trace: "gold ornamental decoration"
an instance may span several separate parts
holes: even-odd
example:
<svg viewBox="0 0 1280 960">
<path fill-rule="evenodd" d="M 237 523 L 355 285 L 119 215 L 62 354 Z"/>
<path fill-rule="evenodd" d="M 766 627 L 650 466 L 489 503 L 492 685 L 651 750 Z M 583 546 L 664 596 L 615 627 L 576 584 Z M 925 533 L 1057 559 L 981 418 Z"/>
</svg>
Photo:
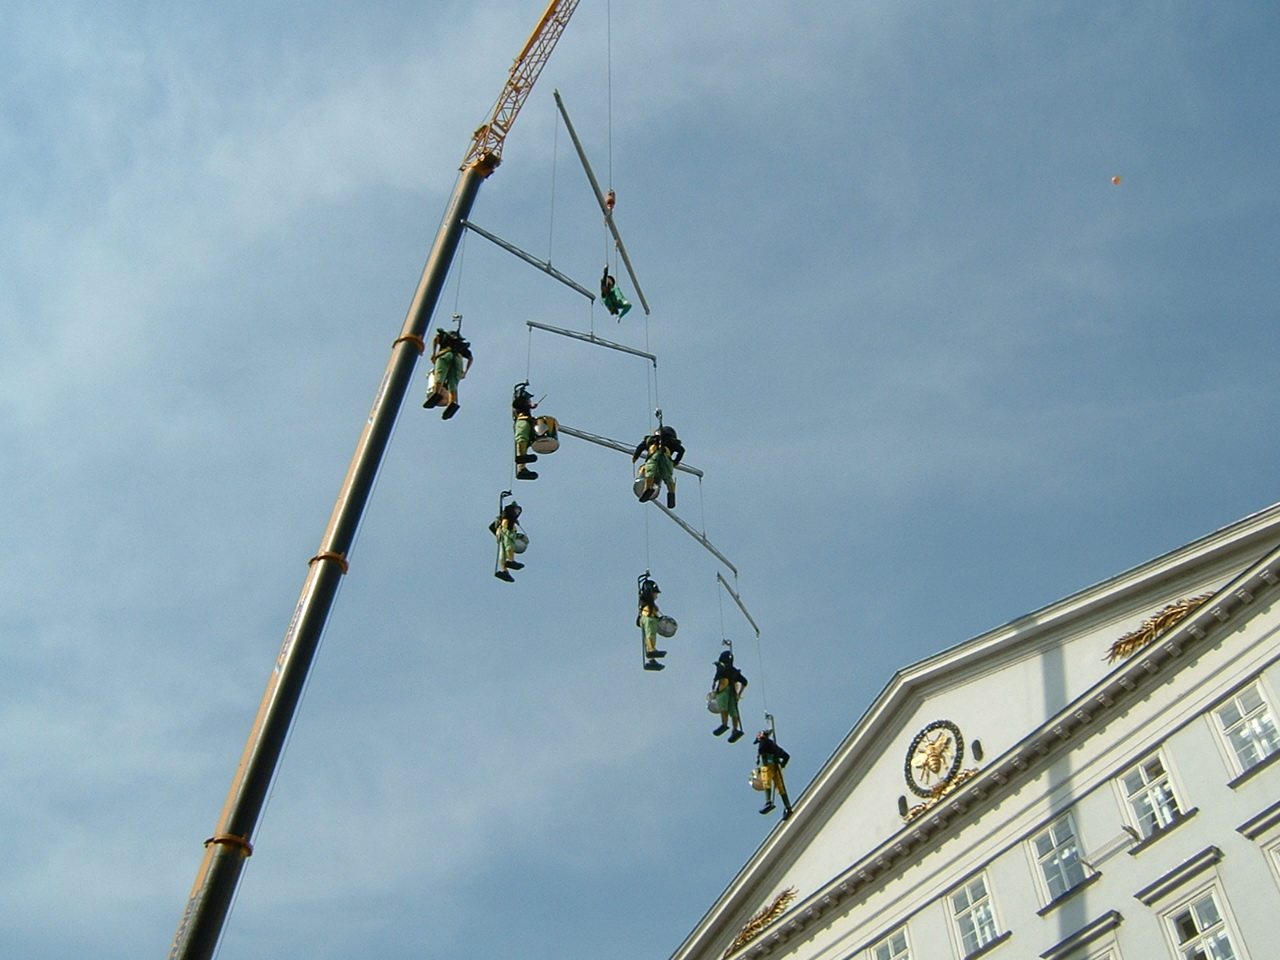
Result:
<svg viewBox="0 0 1280 960">
<path fill-rule="evenodd" d="M 936 720 L 930 723 L 913 738 L 907 752 L 904 764 L 904 777 L 910 790 L 919 797 L 930 798 L 958 773 L 964 756 L 964 745 L 960 729 L 954 722 L 947 720 Z"/>
<path fill-rule="evenodd" d="M 1207 593 L 1193 598 L 1180 600 L 1167 606 L 1145 621 L 1135 630 L 1121 637 L 1110 646 L 1106 659 L 1109 663 L 1123 658 L 1127 658 L 1156 640 L 1159 636 L 1175 626 L 1211 598 L 1214 593 Z"/>
<path fill-rule="evenodd" d="M 903 816 L 904 822 L 909 822 L 932 808 L 961 785 L 979 773 L 977 767 L 958 771 L 951 779 L 939 784 L 923 802 L 912 807 Z"/>
<path fill-rule="evenodd" d="M 749 920 L 722 956 L 722 960 L 728 957 L 754 939 L 782 915 L 798 894 L 796 887 L 787 887 L 772 902 Z"/>
</svg>

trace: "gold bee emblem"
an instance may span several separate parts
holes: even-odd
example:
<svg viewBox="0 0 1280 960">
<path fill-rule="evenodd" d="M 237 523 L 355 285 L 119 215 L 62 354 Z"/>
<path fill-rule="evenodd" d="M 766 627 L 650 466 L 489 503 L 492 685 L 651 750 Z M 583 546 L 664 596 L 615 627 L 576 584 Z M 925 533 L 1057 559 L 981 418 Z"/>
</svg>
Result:
<svg viewBox="0 0 1280 960">
<path fill-rule="evenodd" d="M 964 748 L 962 736 L 958 726 L 950 721 L 938 720 L 930 723 L 914 737 L 908 750 L 904 767 L 904 773 L 907 784 L 914 794 L 927 798 L 948 782 L 957 772 L 962 761 Z"/>
</svg>

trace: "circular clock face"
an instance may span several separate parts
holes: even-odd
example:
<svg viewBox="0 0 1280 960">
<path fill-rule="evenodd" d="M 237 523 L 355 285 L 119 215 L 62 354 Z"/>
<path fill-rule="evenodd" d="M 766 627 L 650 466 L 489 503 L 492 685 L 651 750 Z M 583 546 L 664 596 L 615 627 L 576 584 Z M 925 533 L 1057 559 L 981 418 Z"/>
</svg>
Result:
<svg viewBox="0 0 1280 960">
<path fill-rule="evenodd" d="M 952 779 L 959 770 L 963 757 L 964 747 L 960 729 L 955 723 L 945 720 L 937 720 L 930 723 L 914 737 L 908 750 L 904 765 L 904 774 L 907 785 L 916 796 L 931 797 L 937 789 Z"/>
</svg>

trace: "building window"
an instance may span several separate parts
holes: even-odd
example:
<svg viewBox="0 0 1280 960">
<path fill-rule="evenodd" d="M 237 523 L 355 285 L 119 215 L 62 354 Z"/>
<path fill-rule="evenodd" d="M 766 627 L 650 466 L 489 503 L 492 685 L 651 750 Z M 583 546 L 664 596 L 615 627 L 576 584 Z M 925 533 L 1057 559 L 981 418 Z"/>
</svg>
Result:
<svg viewBox="0 0 1280 960">
<path fill-rule="evenodd" d="M 1272 841 L 1263 851 L 1273 874 L 1280 883 L 1280 839 Z"/>
<path fill-rule="evenodd" d="M 1144 839 L 1173 823 L 1181 813 L 1166 770 L 1159 755 L 1153 755 L 1122 775 L 1121 784 L 1134 825 Z"/>
<path fill-rule="evenodd" d="M 1081 859 L 1079 847 L 1070 816 L 1064 816 L 1033 837 L 1031 843 L 1050 901 L 1055 900 L 1084 881 L 1086 877 L 1085 867 Z"/>
<path fill-rule="evenodd" d="M 968 957 L 998 938 L 998 930 L 990 896 L 984 877 L 978 877 L 951 894 L 950 899 L 955 926 L 960 939 L 964 956 Z"/>
<path fill-rule="evenodd" d="M 1208 890 L 1166 916 L 1175 944 L 1176 956 L 1181 960 L 1235 960 L 1239 957 L 1221 910 L 1214 890 Z"/>
<path fill-rule="evenodd" d="M 1258 685 L 1254 683 L 1240 692 L 1214 711 L 1222 734 L 1230 746 L 1242 774 L 1280 749 L 1280 738 L 1272 712 L 1263 697 Z"/>
<path fill-rule="evenodd" d="M 872 947 L 870 954 L 871 960 L 910 960 L 910 956 L 906 936 L 905 929 L 900 929 L 879 943 Z"/>
</svg>

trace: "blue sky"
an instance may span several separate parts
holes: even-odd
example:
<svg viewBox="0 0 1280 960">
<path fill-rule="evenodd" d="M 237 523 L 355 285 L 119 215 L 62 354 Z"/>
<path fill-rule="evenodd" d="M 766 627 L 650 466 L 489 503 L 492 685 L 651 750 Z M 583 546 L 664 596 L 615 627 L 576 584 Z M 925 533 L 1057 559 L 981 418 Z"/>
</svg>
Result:
<svg viewBox="0 0 1280 960">
<path fill-rule="evenodd" d="M 734 639 L 751 686 L 743 711 L 749 727 L 775 713 L 796 789 L 816 771 L 895 670 L 1182 544 L 1278 500 L 1276 431 L 1278 11 L 1267 3 L 687 3 L 584 0 L 480 194 L 473 219 L 591 287 L 606 253 L 603 230 L 550 98 L 559 88 L 602 178 L 618 192 L 617 218 L 654 312 L 617 323 L 582 298 L 473 235 L 453 271 L 441 310 L 461 313 L 477 358 L 450 423 L 419 408 L 425 368 L 402 414 L 226 930 L 220 960 L 509 956 L 635 960 L 667 957 L 773 825 L 747 784 L 752 749 L 712 738 L 703 700 L 722 635 Z M 15 0 L 0 16 L 0 460 L 4 488 L 0 590 L 0 955 L 25 959 L 158 956 L 167 950 L 287 624 L 467 146 L 540 12 L 540 3 L 41 4 Z M 642 361 L 526 330 L 524 320 L 588 330 L 659 354 L 658 399 L 707 479 L 681 482 L 679 511 L 733 560 L 761 642 L 716 585 L 717 561 L 662 516 L 631 498 L 627 457 L 572 440 L 539 464 L 541 480 L 516 486 L 531 544 L 516 585 L 495 581 L 487 524 L 511 478 L 508 392 L 524 377 L 564 423 L 634 443 L 647 427 L 653 393 Z M 681 626 L 662 675 L 639 670 L 633 586 L 647 566 Z"/>
</svg>

